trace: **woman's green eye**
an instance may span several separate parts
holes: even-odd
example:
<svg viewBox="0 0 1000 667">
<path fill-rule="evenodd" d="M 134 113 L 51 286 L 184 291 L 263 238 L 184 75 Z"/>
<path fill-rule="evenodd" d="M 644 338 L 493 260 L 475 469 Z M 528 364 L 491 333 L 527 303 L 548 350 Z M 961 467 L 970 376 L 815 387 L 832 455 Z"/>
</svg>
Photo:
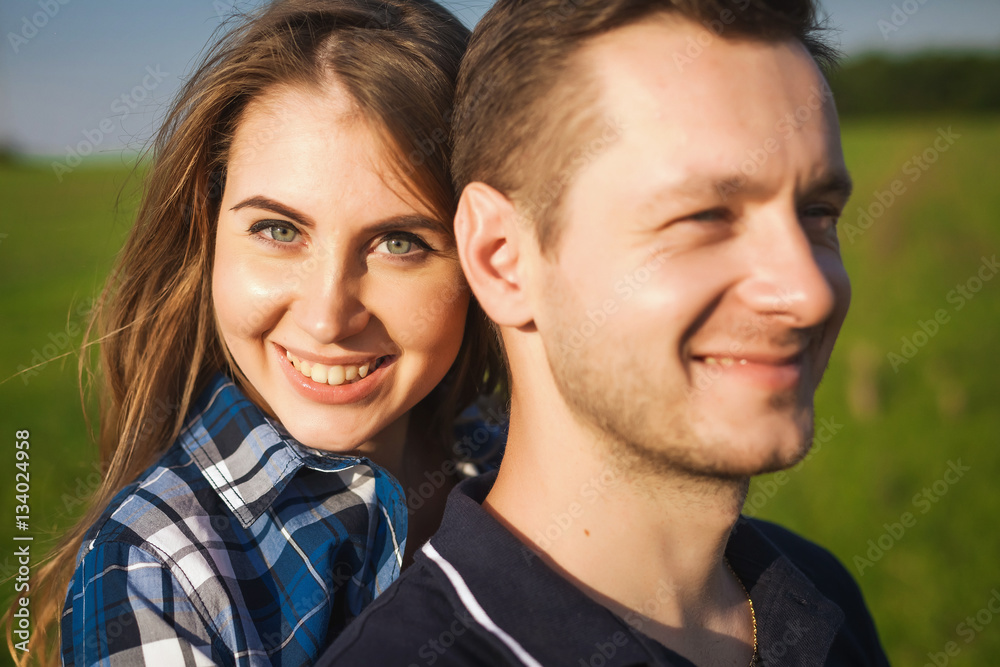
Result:
<svg viewBox="0 0 1000 667">
<path fill-rule="evenodd" d="M 397 238 L 398 239 L 390 239 L 386 241 L 387 249 L 390 254 L 405 254 L 409 253 L 413 245 L 411 241 Z"/>
<path fill-rule="evenodd" d="M 276 241 L 286 243 L 294 241 L 298 234 L 296 230 L 292 228 L 273 226 L 269 228 L 269 234 L 272 239 Z"/>
<path fill-rule="evenodd" d="M 264 241 L 285 244 L 295 241 L 299 235 L 299 231 L 290 223 L 282 221 L 270 220 L 262 220 L 253 224 L 248 230 L 251 235 L 254 235 Z"/>
<path fill-rule="evenodd" d="M 423 253 L 432 251 L 431 247 L 417 235 L 403 231 L 395 231 L 382 237 L 375 248 L 375 253 L 394 255 L 414 259 L 421 257 Z"/>
</svg>

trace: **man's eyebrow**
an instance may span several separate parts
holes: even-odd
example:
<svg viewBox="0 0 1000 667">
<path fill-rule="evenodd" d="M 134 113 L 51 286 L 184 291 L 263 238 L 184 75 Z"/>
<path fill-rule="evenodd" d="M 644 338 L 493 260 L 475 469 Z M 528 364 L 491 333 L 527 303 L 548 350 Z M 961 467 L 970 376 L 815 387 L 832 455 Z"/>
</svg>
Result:
<svg viewBox="0 0 1000 667">
<path fill-rule="evenodd" d="M 310 217 L 288 206 L 267 197 L 259 195 L 255 195 L 246 199 L 231 207 L 230 211 L 237 211 L 244 208 L 256 208 L 270 211 L 286 217 L 306 227 L 314 227 L 314 222 Z"/>
<path fill-rule="evenodd" d="M 654 207 L 664 202 L 675 202 L 689 200 L 690 203 L 708 203 L 709 200 L 724 203 L 733 197 L 743 197 L 752 198 L 767 191 L 759 181 L 747 177 L 738 172 L 718 174 L 691 173 L 662 182 L 654 189 L 646 206 Z"/>
<path fill-rule="evenodd" d="M 739 172 L 716 176 L 694 174 L 662 184 L 657 188 L 650 204 L 662 201 L 675 201 L 679 198 L 687 198 L 697 200 L 707 196 L 718 199 L 723 202 L 735 197 L 752 199 L 768 192 L 768 188 L 762 183 Z M 804 192 L 804 196 L 833 195 L 849 199 L 853 189 L 853 183 L 848 173 L 844 171 L 836 171 L 822 175 L 813 182 L 809 183 Z"/>
<path fill-rule="evenodd" d="M 400 230 L 425 229 L 448 236 L 452 235 L 451 230 L 444 222 L 418 214 L 403 214 L 390 217 L 365 227 L 366 232 L 377 234 Z M 234 211 L 244 208 L 256 208 L 271 211 L 291 219 L 307 227 L 316 226 L 311 217 L 295 209 L 267 197 L 258 195 L 247 198 L 229 209 Z"/>
<path fill-rule="evenodd" d="M 827 195 L 833 195 L 841 197 L 845 200 L 849 199 L 853 191 L 853 181 L 847 172 L 838 171 L 821 177 L 818 181 L 809 185 L 805 193 L 808 196 Z"/>
</svg>

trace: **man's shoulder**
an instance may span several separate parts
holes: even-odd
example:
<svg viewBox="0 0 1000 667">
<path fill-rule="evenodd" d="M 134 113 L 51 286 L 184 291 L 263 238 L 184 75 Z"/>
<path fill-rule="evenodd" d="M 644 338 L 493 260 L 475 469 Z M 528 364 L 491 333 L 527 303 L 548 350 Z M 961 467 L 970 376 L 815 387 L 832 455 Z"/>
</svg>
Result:
<svg viewBox="0 0 1000 667">
<path fill-rule="evenodd" d="M 837 557 L 826 548 L 776 523 L 755 518 L 744 519 L 766 538 L 822 592 L 831 598 L 826 589 L 831 588 L 833 592 L 839 591 L 845 583 L 856 589 L 857 585 L 853 577 Z"/>
<path fill-rule="evenodd" d="M 843 623 L 835 638 L 830 654 L 831 664 L 858 664 L 887 665 L 875 625 L 860 588 L 853 575 L 832 552 L 784 527 L 768 521 L 747 518 L 747 522 L 769 541 L 821 594 L 839 607 L 843 614 Z"/>
<path fill-rule="evenodd" d="M 409 568 L 354 621 L 349 625 L 317 663 L 317 667 L 329 666 L 434 664 L 441 666 L 479 664 L 503 665 L 508 662 L 506 655 L 481 631 L 473 617 L 459 601 L 455 592 L 438 566 L 425 557 L 418 556 L 418 560 Z"/>
</svg>

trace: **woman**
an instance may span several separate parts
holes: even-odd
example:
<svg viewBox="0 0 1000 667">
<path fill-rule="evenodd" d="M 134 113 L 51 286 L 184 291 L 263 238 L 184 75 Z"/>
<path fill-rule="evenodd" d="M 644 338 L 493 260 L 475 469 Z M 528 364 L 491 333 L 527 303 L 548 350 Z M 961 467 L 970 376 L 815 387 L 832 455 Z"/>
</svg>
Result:
<svg viewBox="0 0 1000 667">
<path fill-rule="evenodd" d="M 40 662 L 59 622 L 64 664 L 306 664 L 399 573 L 405 554 L 433 532 L 446 494 L 436 493 L 408 517 L 403 490 L 431 478 L 453 484 L 449 431 L 459 410 L 503 375 L 482 314 L 471 300 L 459 267 L 450 223 L 455 201 L 448 174 L 448 119 L 454 80 L 468 33 L 454 17 L 429 0 L 289 0 L 274 4 L 221 39 L 181 92 L 159 135 L 138 218 L 91 324 L 99 331 L 102 461 L 106 476 L 91 510 L 33 582 L 34 655 Z"/>
</svg>

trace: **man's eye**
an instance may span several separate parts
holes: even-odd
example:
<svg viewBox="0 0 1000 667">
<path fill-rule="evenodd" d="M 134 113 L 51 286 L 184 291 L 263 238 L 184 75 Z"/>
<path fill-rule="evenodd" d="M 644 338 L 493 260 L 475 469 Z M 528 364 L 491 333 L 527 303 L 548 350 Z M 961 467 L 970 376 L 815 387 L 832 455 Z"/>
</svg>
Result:
<svg viewBox="0 0 1000 667">
<path fill-rule="evenodd" d="M 261 221 L 253 225 L 249 231 L 253 234 L 259 234 L 263 232 L 266 239 L 280 243 L 290 243 L 296 240 L 299 234 L 298 230 L 289 223 L 271 220 L 269 221 Z"/>
<path fill-rule="evenodd" d="M 698 212 L 687 217 L 690 220 L 701 222 L 724 222 L 729 220 L 729 213 L 726 209 L 720 208 L 716 208 Z"/>
<path fill-rule="evenodd" d="M 803 218 L 811 225 L 819 228 L 823 231 L 834 229 L 841 215 L 840 209 L 830 205 L 817 205 L 806 208 L 803 212 Z"/>
<path fill-rule="evenodd" d="M 394 255 L 406 255 L 413 254 L 423 251 L 431 250 L 430 246 L 417 236 L 407 232 L 397 232 L 384 236 L 375 248 L 375 252 Z"/>
</svg>

